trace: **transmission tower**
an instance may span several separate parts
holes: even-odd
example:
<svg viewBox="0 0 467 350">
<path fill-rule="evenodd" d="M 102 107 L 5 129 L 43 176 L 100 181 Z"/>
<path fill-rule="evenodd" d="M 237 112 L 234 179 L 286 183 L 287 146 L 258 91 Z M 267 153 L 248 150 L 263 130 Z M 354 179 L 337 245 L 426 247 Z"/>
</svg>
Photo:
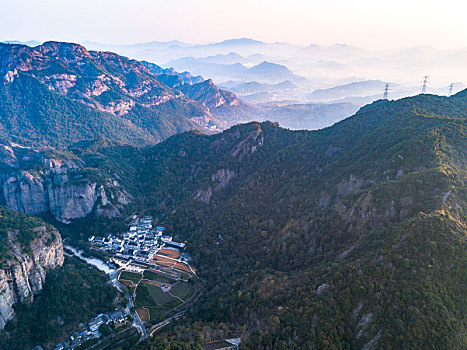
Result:
<svg viewBox="0 0 467 350">
<path fill-rule="evenodd" d="M 451 96 L 453 92 L 453 83 L 451 83 L 449 88 L 449 92 L 448 96 Z"/>
<path fill-rule="evenodd" d="M 384 90 L 383 99 L 384 100 L 388 100 L 388 93 L 390 89 L 390 85 L 388 82 L 385 86 Z"/>
<path fill-rule="evenodd" d="M 422 94 L 426 94 L 427 90 L 428 76 L 424 76 L 423 83 L 421 91 Z"/>
</svg>

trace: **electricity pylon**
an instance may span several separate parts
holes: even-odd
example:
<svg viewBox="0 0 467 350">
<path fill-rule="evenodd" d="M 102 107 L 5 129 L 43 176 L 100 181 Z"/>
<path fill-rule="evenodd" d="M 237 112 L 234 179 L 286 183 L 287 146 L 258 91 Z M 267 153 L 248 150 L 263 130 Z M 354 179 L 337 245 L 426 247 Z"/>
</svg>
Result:
<svg viewBox="0 0 467 350">
<path fill-rule="evenodd" d="M 428 76 L 424 76 L 423 85 L 422 84 L 421 94 L 426 94 L 427 90 Z"/>
<path fill-rule="evenodd" d="M 388 83 L 385 85 L 383 97 L 384 100 L 388 100 L 388 93 L 390 89 L 390 84 Z"/>
<path fill-rule="evenodd" d="M 453 92 L 453 83 L 451 83 L 449 88 L 449 92 L 448 96 L 451 96 Z"/>
</svg>

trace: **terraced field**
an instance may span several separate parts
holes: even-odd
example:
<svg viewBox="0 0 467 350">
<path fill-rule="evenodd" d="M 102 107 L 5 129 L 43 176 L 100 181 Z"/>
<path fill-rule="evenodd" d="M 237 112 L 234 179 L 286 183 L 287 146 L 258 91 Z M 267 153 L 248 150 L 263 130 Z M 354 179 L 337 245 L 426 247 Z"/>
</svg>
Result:
<svg viewBox="0 0 467 350">
<path fill-rule="evenodd" d="M 173 249 L 163 248 L 158 251 L 159 256 L 160 255 L 164 255 L 174 259 L 178 259 L 180 255 L 180 252 L 176 250 Z"/>
</svg>

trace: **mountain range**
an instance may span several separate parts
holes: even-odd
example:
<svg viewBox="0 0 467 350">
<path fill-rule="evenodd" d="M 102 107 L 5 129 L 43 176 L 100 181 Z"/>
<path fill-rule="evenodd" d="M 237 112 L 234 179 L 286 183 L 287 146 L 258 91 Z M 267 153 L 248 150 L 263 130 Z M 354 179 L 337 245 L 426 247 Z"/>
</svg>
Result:
<svg viewBox="0 0 467 350">
<path fill-rule="evenodd" d="M 82 46 L 70 43 L 47 42 L 39 46 L 32 47 L 14 44 L 0 44 L 0 74 L 2 81 L 0 88 L 2 118 L 0 128 L 0 138 L 5 142 L 15 142 L 23 145 L 41 147 L 62 147 L 78 141 L 104 137 L 136 145 L 155 144 L 178 132 L 197 129 L 207 132 L 218 132 L 236 123 L 277 117 L 256 106 L 244 102 L 231 92 L 217 87 L 212 80 L 205 80 L 200 76 L 194 76 L 187 72 L 180 73 L 173 69 L 165 69 L 153 63 L 131 60 L 113 53 L 89 51 Z M 301 114 L 295 114 L 290 108 L 284 126 L 290 127 L 317 127 L 326 126 L 349 115 L 346 111 L 330 106 L 327 113 L 331 118 L 326 122 L 314 125 L 309 123 L 300 125 Z M 269 64 L 257 66 L 256 71 L 268 70 Z M 294 120 L 290 125 L 287 120 Z"/>
<path fill-rule="evenodd" d="M 377 100 L 383 96 L 383 89 L 373 89 L 363 95 L 358 83 L 366 81 L 378 81 L 391 84 L 393 88 L 389 98 L 400 98 L 417 94 L 421 91 L 422 78 L 426 75 L 430 76 L 427 88 L 428 93 L 441 94 L 457 93 L 466 85 L 455 83 L 466 79 L 462 65 L 466 50 L 443 50 L 427 46 L 421 46 L 388 50 L 367 49 L 345 44 L 325 45 L 297 45 L 286 43 L 269 43 L 247 38 L 239 38 L 216 43 L 200 44 L 185 43 L 178 41 L 154 42 L 123 45 L 111 45 L 85 41 L 86 46 L 93 49 L 111 51 L 133 58 L 157 63 L 166 69 L 174 67 L 179 71 L 189 71 L 193 74 L 201 75 L 205 79 L 212 79 L 216 85 L 226 86 L 233 81 L 238 85 L 253 82 L 264 84 L 275 85 L 285 80 L 291 80 L 298 87 L 292 92 L 286 88 L 270 92 L 262 92 L 245 96 L 244 101 L 251 104 L 273 104 L 277 106 L 287 104 L 307 104 L 321 102 L 311 98 L 322 90 L 332 89 L 336 87 L 336 96 L 326 103 L 350 102 L 360 107 Z M 36 45 L 35 41 L 29 41 L 28 45 Z M 345 90 L 339 87 L 350 84 Z M 448 86 L 454 82 L 453 89 Z"/>
<path fill-rule="evenodd" d="M 1 291 L 0 296 L 0 345 L 4 348 L 29 348 L 40 343 L 45 346 L 97 312 L 114 308 L 119 299 L 104 275 L 63 256 L 57 228 L 70 244 L 85 248 L 88 237 L 123 232 L 133 214 L 150 215 L 186 244 L 204 286 L 202 295 L 180 319 L 158 330 L 156 336 L 130 345 L 135 349 L 198 348 L 205 340 L 240 337 L 244 349 L 466 349 L 466 321 L 467 251 L 467 139 L 466 135 L 467 89 L 448 97 L 426 94 L 395 100 L 379 100 L 359 109 L 353 104 L 278 105 L 255 106 L 241 101 L 235 94 L 197 76 L 130 59 L 108 52 L 89 51 L 78 44 L 47 42 L 34 48 L 13 44 L 0 44 L 0 205 L 0 232 Z M 315 122 L 324 128 L 314 131 L 285 129 L 274 122 L 251 122 L 232 126 L 245 112 L 284 120 L 298 114 L 303 123 Z M 325 127 L 337 120 L 326 114 L 329 107 L 356 114 Z M 243 40 L 221 44 L 229 47 L 246 44 Z M 263 44 L 248 40 L 246 45 L 253 48 Z M 253 88 L 266 89 L 275 87 L 253 84 Z"/>
<path fill-rule="evenodd" d="M 264 61 L 249 68 L 238 62 L 229 64 L 223 63 L 216 63 L 206 59 L 200 61 L 192 57 L 188 57 L 169 61 L 166 65 L 182 71 L 188 71 L 212 78 L 219 83 L 234 79 L 238 81 L 256 81 L 262 83 L 271 83 L 276 84 L 281 82 L 287 80 L 297 83 L 306 83 L 306 79 L 298 76 L 293 73 L 285 66 L 280 64 Z"/>
<path fill-rule="evenodd" d="M 465 123 L 466 119 L 467 90 L 450 98 L 425 95 L 394 101 L 378 101 L 361 109 L 353 116 L 320 131 L 290 131 L 270 122 L 239 125 L 219 134 L 207 135 L 196 132 L 178 134 L 155 146 L 138 148 L 104 140 L 78 143 L 61 152 L 48 152 L 47 159 L 54 164 L 62 164 L 68 159 L 82 166 L 73 171 L 83 185 L 96 179 L 105 186 L 116 180 L 130 199 L 111 220 L 124 220 L 126 213 L 137 211 L 158 217 L 168 229 L 187 241 L 201 277 L 207 282 L 206 293 L 186 318 L 164 331 L 164 337 L 190 345 L 195 337 L 221 337 L 231 333 L 241 335 L 247 347 L 254 349 L 328 347 L 372 349 L 385 348 L 443 348 L 462 349 L 465 345 L 465 292 L 467 263 L 465 259 L 467 178 Z M 98 207 L 104 201 L 101 194 L 89 212 L 74 217 L 69 225 L 57 226 L 73 240 L 85 239 L 98 232 L 106 232 L 110 226 L 100 227 L 98 218 L 107 214 Z M 6 174 L 20 173 L 25 177 L 43 161 L 25 159 L 31 163 L 16 170 L 5 162 Z M 16 195 L 27 198 L 38 181 L 24 181 Z M 157 341 L 148 340 L 137 348 L 157 347 Z"/>
<path fill-rule="evenodd" d="M 178 90 L 172 89 L 162 82 L 140 62 L 128 59 L 113 53 L 89 51 L 77 44 L 53 42 L 48 42 L 33 48 L 22 45 L 0 44 L 1 103 L 2 123 L 1 133 L 2 139 L 29 145 L 43 145 L 62 146 L 84 139 L 90 139 L 102 136 L 134 144 L 148 144 L 158 142 L 177 132 L 194 129 L 211 130 L 219 130 L 219 123 L 204 104 L 188 98 Z M 24 129 L 29 129 L 26 137 L 23 133 Z"/>
</svg>

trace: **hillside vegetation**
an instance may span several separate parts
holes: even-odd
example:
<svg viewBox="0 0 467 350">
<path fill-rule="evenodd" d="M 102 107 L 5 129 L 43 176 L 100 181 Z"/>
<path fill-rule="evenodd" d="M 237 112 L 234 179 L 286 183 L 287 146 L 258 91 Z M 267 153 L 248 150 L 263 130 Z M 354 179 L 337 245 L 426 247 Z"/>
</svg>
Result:
<svg viewBox="0 0 467 350">
<path fill-rule="evenodd" d="M 164 332 L 174 343 L 193 346 L 204 339 L 242 335 L 244 349 L 387 349 L 461 349 L 467 346 L 465 308 L 467 266 L 466 262 L 467 144 L 465 125 L 467 101 L 464 92 L 449 98 L 425 95 L 394 101 L 379 101 L 363 108 L 354 116 L 323 130 L 310 132 L 285 130 L 273 123 L 251 123 L 234 127 L 221 134 L 209 136 L 194 132 L 179 134 L 158 145 L 141 150 L 122 147 L 92 145 L 93 149 L 79 148 L 80 154 L 99 154 L 105 161 L 93 165 L 109 172 L 117 172 L 137 198 L 134 209 L 153 215 L 174 233 L 187 241 L 201 276 L 207 283 L 206 293 L 188 317 Z M 166 342 L 154 341 L 152 348 L 164 348 Z"/>
<path fill-rule="evenodd" d="M 23 45 L 0 44 L 0 140 L 19 143 L 24 145 L 42 148 L 53 147 L 63 147 L 82 140 L 90 140 L 105 137 L 137 146 L 157 143 L 176 133 L 194 129 L 200 129 L 206 132 L 216 128 L 217 122 L 204 104 L 187 98 L 177 90 L 173 90 L 162 82 L 139 61 L 131 60 L 113 53 L 90 51 L 77 44 L 58 42 L 47 42 L 34 48 Z"/>
<path fill-rule="evenodd" d="M 29 249 L 29 243 L 36 238 L 37 234 L 34 229 L 40 226 L 48 226 L 45 222 L 40 219 L 23 213 L 19 213 L 0 205 L 0 264 L 4 263 L 7 260 L 12 258 L 9 245 L 9 232 L 15 232 L 15 238 L 20 245 L 20 249 L 25 251 L 27 253 Z"/>
<path fill-rule="evenodd" d="M 19 303 L 15 305 L 16 317 L 6 325 L 5 329 L 0 332 L 0 349 L 30 349 L 39 344 L 52 348 L 59 342 L 67 337 L 77 329 L 79 323 L 87 323 L 99 313 L 111 311 L 117 306 L 115 302 L 118 295 L 117 290 L 111 285 L 107 283 L 108 277 L 102 272 L 75 258 L 66 258 L 64 265 L 49 271 L 44 284 L 44 288 L 32 303 Z"/>
</svg>

